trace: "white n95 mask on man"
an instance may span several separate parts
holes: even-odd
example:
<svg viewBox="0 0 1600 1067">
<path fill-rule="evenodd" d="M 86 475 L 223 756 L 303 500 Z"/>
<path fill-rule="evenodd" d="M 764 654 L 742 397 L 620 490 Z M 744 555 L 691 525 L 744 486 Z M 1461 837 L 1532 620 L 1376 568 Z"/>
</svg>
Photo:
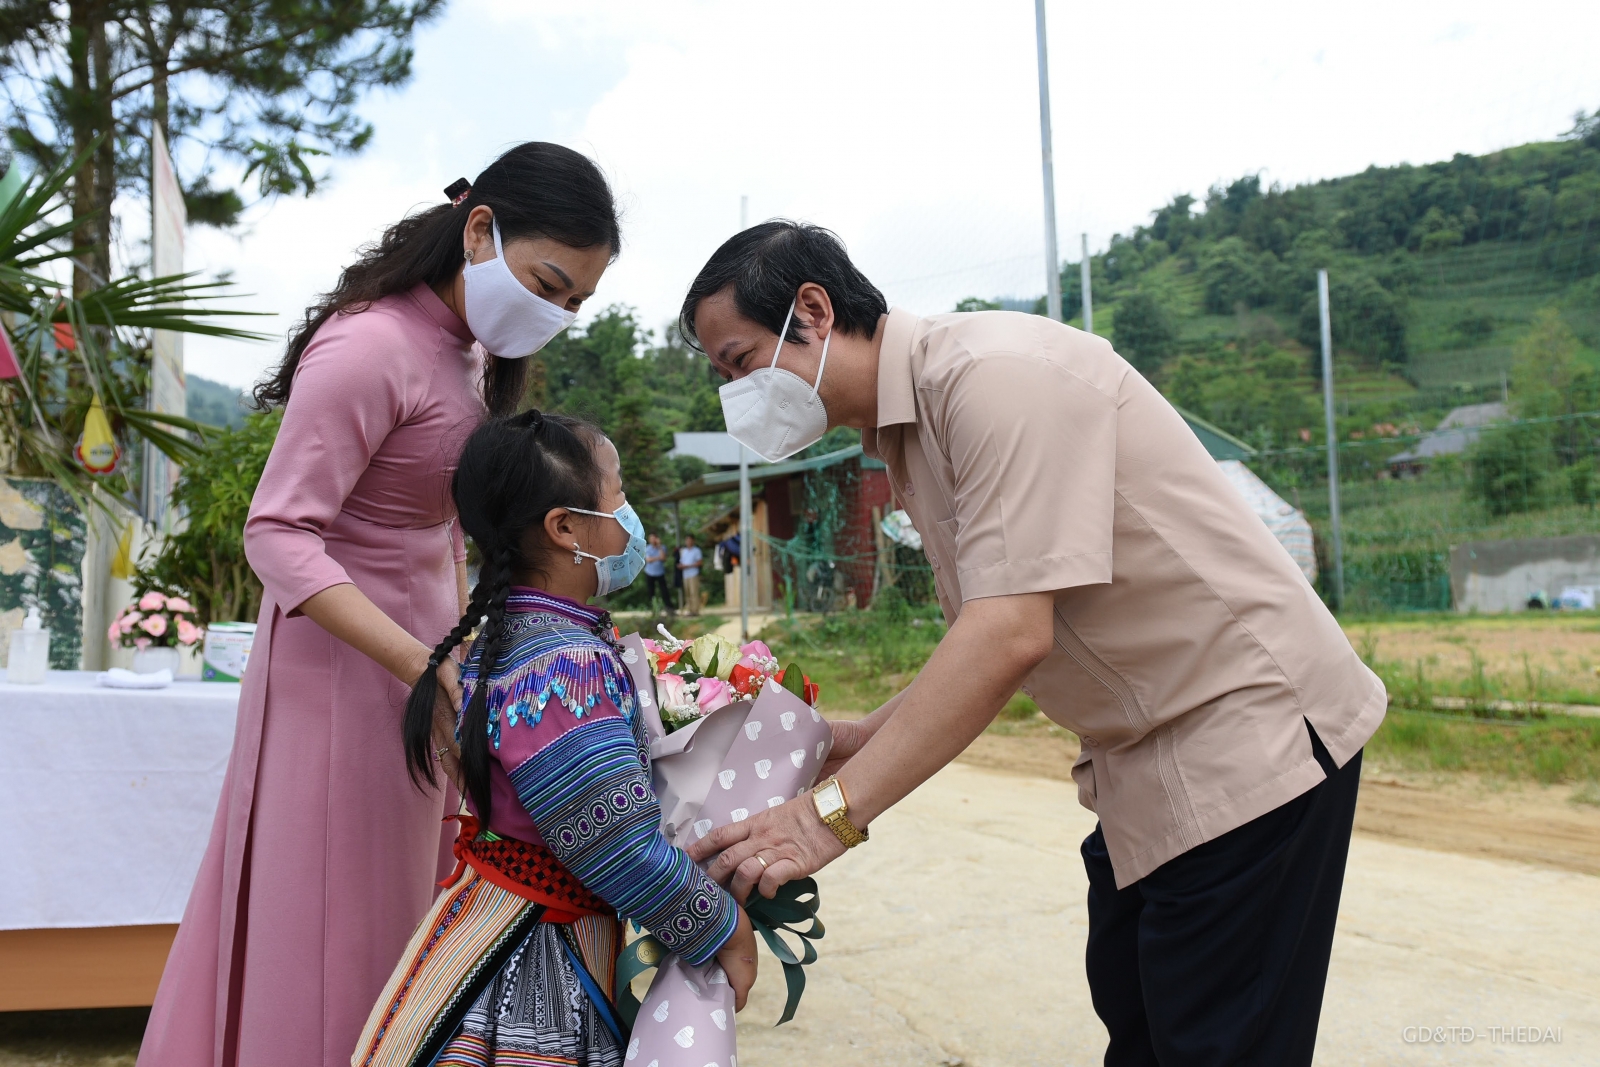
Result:
<svg viewBox="0 0 1600 1067">
<path fill-rule="evenodd" d="M 480 264 L 469 264 L 463 268 L 464 309 L 467 326 L 488 352 L 502 358 L 524 358 L 538 351 L 575 321 L 576 315 L 536 295 L 520 282 L 507 265 L 497 223 L 492 223 L 496 259 Z"/>
<path fill-rule="evenodd" d="M 819 440 L 827 430 L 827 413 L 818 393 L 832 334 L 824 338 L 816 381 L 811 385 L 792 372 L 776 366 L 794 310 L 793 301 L 781 328 L 771 364 L 758 368 L 743 378 L 723 385 L 719 390 L 727 431 L 737 441 L 768 462 L 778 462 L 791 456 Z"/>
</svg>

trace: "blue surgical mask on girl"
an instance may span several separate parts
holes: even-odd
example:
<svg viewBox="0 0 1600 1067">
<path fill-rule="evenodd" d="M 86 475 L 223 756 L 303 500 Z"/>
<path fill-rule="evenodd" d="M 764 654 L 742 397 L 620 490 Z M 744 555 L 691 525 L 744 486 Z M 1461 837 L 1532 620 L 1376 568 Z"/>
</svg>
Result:
<svg viewBox="0 0 1600 1067">
<path fill-rule="evenodd" d="M 598 579 L 596 595 L 603 596 L 626 587 L 638 576 L 645 564 L 644 550 L 646 543 L 645 531 L 641 522 L 629 503 L 611 513 L 571 507 L 566 510 L 584 514 L 615 519 L 629 535 L 629 543 L 621 554 L 601 557 L 574 547 L 574 563 L 586 557 L 595 560 Z"/>
</svg>

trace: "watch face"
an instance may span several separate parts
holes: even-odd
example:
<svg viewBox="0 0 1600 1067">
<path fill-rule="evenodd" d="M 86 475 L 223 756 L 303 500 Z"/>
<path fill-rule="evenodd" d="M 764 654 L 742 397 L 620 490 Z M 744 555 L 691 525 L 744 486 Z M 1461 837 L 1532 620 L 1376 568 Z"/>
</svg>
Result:
<svg viewBox="0 0 1600 1067">
<path fill-rule="evenodd" d="M 820 816 L 826 818 L 844 807 L 845 803 L 842 792 L 837 781 L 830 781 L 818 788 L 814 795 L 815 803 Z"/>
</svg>

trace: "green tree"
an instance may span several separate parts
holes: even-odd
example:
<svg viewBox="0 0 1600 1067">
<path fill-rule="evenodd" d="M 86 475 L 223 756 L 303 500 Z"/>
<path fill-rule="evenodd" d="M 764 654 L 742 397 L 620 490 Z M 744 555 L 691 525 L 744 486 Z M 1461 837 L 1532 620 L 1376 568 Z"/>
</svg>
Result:
<svg viewBox="0 0 1600 1067">
<path fill-rule="evenodd" d="M 111 205 L 118 192 L 148 190 L 152 129 L 160 129 L 170 145 L 191 141 L 201 151 L 174 155 L 198 161 L 181 174 L 191 221 L 233 226 L 245 204 L 235 190 L 212 186 L 214 160 L 237 160 L 263 196 L 313 192 L 323 177 L 310 165 L 315 157 L 358 152 L 370 141 L 373 129 L 356 114 L 356 103 L 368 87 L 401 85 L 410 78 L 414 29 L 443 11 L 444 0 L 214 0 L 210 2 L 129 0 L 0 0 L 0 75 L 10 100 L 9 131 L 14 147 L 46 171 L 71 158 L 91 157 L 74 182 L 73 209 L 79 221 L 76 292 L 111 277 Z"/>
<path fill-rule="evenodd" d="M 1208 246 L 1200 255 L 1198 265 L 1202 282 L 1204 306 L 1208 313 L 1220 315 L 1231 314 L 1241 305 L 1247 308 L 1258 307 L 1268 302 L 1270 293 L 1268 277 L 1262 261 L 1273 257 L 1252 250 L 1238 236 L 1229 236 Z"/>
<path fill-rule="evenodd" d="M 1600 374 L 1580 360 L 1580 341 L 1555 308 L 1545 308 L 1536 314 L 1531 330 L 1515 345 L 1511 381 L 1513 408 L 1521 418 L 1561 419 L 1550 426 L 1550 443 L 1563 467 L 1593 453 L 1597 428 L 1593 419 L 1571 417 L 1600 409 Z"/>
<path fill-rule="evenodd" d="M 186 465 L 174 487 L 172 501 L 187 517 L 184 531 L 167 536 L 154 560 L 140 568 L 140 587 L 187 594 L 203 621 L 253 621 L 261 608 L 262 587 L 244 555 L 243 532 L 251 501 L 280 426 L 282 410 L 247 415 L 240 427 L 215 434 L 205 452 Z"/>
<path fill-rule="evenodd" d="M 86 511 L 100 489 L 132 506 L 139 464 L 126 458 L 111 474 L 91 474 L 73 455 L 93 401 L 99 399 L 125 457 L 146 440 L 179 462 L 191 462 L 201 451 L 195 437 L 202 428 L 186 418 L 149 411 L 144 404 L 150 358 L 150 330 L 161 329 L 244 339 L 264 338 L 207 319 L 241 312 L 217 310 L 208 302 L 226 287 L 216 283 L 192 283 L 181 280 L 125 278 L 95 285 L 71 298 L 63 296 L 55 280 L 37 273 L 39 268 L 74 254 L 68 240 L 80 222 L 69 214 L 63 195 L 74 170 L 70 163 L 57 168 L 36 182 L 24 181 L 15 165 L 0 184 L 0 310 L 10 318 L 5 326 L 13 344 L 20 374 L 0 380 L 0 472 L 52 479 Z"/>
<path fill-rule="evenodd" d="M 1168 306 L 1151 291 L 1139 287 L 1125 295 L 1117 305 L 1114 313 L 1112 342 L 1115 350 L 1148 377 L 1176 352 L 1178 335 L 1174 318 Z"/>
<path fill-rule="evenodd" d="M 1551 441 L 1549 423 L 1515 422 L 1504 427 L 1486 430 L 1468 454 L 1470 473 L 1467 488 L 1468 498 L 1482 501 L 1490 513 L 1498 516 L 1532 509 L 1542 504 L 1545 477 L 1550 465 Z"/>
</svg>

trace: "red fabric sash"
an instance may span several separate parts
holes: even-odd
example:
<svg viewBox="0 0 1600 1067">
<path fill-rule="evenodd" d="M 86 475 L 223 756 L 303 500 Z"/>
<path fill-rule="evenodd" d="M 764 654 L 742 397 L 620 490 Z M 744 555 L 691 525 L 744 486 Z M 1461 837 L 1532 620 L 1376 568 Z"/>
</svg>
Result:
<svg viewBox="0 0 1600 1067">
<path fill-rule="evenodd" d="M 563 866 L 557 857 L 544 845 L 510 838 L 479 839 L 480 823 L 473 815 L 461 814 L 445 819 L 459 821 L 460 831 L 453 847 L 458 864 L 451 875 L 438 885 L 447 887 L 455 883 L 469 865 L 484 879 L 522 898 L 545 906 L 547 910 L 540 921 L 561 924 L 570 923 L 585 915 L 615 916 L 615 912 L 605 901 L 591 892 Z"/>
</svg>

